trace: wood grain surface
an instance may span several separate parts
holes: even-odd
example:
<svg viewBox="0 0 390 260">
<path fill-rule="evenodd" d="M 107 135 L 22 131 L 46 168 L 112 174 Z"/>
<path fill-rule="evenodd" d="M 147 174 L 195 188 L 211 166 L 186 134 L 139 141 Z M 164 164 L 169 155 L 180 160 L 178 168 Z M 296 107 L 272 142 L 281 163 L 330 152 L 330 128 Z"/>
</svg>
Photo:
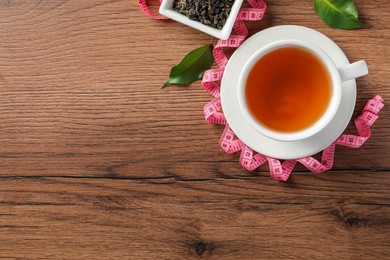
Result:
<svg viewBox="0 0 390 260">
<path fill-rule="evenodd" d="M 287 183 L 272 181 L 265 165 L 254 172 L 245 171 L 238 163 L 239 154 L 227 155 L 217 146 L 223 127 L 205 123 L 202 108 L 212 98 L 201 89 L 199 81 L 187 86 L 159 89 L 172 67 L 190 50 L 210 42 L 211 37 L 172 21 L 156 21 L 148 18 L 140 11 L 136 0 L 0 0 L 0 258 L 95 259 L 189 259 L 204 258 L 227 259 L 384 259 L 390 257 L 390 136 L 390 110 L 386 105 L 372 129 L 373 135 L 360 150 L 337 146 L 334 168 L 326 173 L 314 175 L 299 164 Z M 377 94 L 390 101 L 389 79 L 390 47 L 390 6 L 387 0 L 370 1 L 356 0 L 364 27 L 358 30 L 347 31 L 328 28 L 315 14 L 311 1 L 268 0 L 268 9 L 263 22 L 247 22 L 250 35 L 274 25 L 293 24 L 308 26 L 329 36 L 343 49 L 351 61 L 365 59 L 369 65 L 370 74 L 357 80 L 357 100 L 354 118 L 358 115 L 368 100 Z M 357 133 L 351 122 L 346 132 Z"/>
</svg>

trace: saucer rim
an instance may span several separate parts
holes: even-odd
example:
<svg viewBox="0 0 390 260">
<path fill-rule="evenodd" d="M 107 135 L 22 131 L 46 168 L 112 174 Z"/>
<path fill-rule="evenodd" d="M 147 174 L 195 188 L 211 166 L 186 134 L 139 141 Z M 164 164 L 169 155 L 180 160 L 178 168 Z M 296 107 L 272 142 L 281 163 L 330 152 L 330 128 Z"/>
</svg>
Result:
<svg viewBox="0 0 390 260">
<path fill-rule="evenodd" d="M 281 159 L 297 159 L 313 155 L 323 150 L 334 142 L 343 132 L 350 122 L 354 110 L 356 99 L 356 80 L 350 80 L 342 83 L 343 89 L 341 97 L 341 104 L 334 118 L 329 125 L 317 134 L 306 139 L 294 141 L 277 141 L 261 134 L 252 128 L 249 123 L 245 121 L 244 116 L 239 108 L 237 94 L 239 76 L 247 59 L 253 55 L 257 50 L 274 41 L 286 39 L 295 39 L 303 41 L 307 41 L 321 48 L 324 52 L 328 54 L 337 67 L 351 64 L 345 54 L 335 42 L 320 32 L 307 27 L 295 25 L 280 25 L 263 30 L 255 34 L 244 42 L 232 55 L 226 67 L 221 83 L 221 97 L 222 109 L 229 125 L 235 134 L 248 146 L 255 151 L 269 157 Z M 318 144 L 313 147 L 313 143 Z"/>
</svg>

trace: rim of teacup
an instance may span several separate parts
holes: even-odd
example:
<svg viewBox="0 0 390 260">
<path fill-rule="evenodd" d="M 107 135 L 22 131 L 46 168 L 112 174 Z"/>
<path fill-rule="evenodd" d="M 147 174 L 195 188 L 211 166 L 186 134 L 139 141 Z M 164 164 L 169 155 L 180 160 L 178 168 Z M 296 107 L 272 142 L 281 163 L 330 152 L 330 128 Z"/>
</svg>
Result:
<svg viewBox="0 0 390 260">
<path fill-rule="evenodd" d="M 287 39 L 273 42 L 261 48 L 252 55 L 245 64 L 239 78 L 238 95 L 238 104 L 245 118 L 248 122 L 257 132 L 275 140 L 284 141 L 295 141 L 305 139 L 318 133 L 328 125 L 334 117 L 340 104 L 342 91 L 341 90 L 342 84 L 339 72 L 333 61 L 327 54 L 314 44 L 309 43 L 293 39 Z M 289 133 L 277 131 L 273 130 L 262 124 L 254 118 L 247 107 L 245 93 L 246 81 L 249 73 L 254 64 L 265 55 L 275 50 L 287 47 L 295 47 L 302 48 L 308 51 L 318 58 L 325 66 L 331 79 L 331 85 L 332 91 L 330 100 L 327 109 L 319 119 L 313 124 L 305 129 Z"/>
</svg>

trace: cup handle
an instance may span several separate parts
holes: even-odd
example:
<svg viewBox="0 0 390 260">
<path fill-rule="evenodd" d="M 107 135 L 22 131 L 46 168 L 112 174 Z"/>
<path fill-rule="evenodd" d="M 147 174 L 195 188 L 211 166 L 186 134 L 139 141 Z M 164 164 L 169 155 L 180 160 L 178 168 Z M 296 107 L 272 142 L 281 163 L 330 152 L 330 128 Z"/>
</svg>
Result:
<svg viewBox="0 0 390 260">
<path fill-rule="evenodd" d="M 343 82 L 360 77 L 365 75 L 368 74 L 368 68 L 366 63 L 364 60 L 360 60 L 360 61 L 355 62 L 339 68 L 338 69 L 340 76 L 342 82 Z"/>
</svg>

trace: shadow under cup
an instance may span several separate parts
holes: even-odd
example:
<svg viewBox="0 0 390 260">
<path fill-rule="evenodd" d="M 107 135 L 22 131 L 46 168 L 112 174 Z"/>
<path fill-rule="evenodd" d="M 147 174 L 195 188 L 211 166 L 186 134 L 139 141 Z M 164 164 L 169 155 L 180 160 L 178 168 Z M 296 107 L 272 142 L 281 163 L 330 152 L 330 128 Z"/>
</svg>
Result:
<svg viewBox="0 0 390 260">
<path fill-rule="evenodd" d="M 238 95 L 239 105 L 245 118 L 256 131 L 270 138 L 281 141 L 295 141 L 304 139 L 314 135 L 326 127 L 331 121 L 337 112 L 341 98 L 341 80 L 339 72 L 332 60 L 320 49 L 316 46 L 305 42 L 294 40 L 282 40 L 270 44 L 260 49 L 246 62 L 239 79 Z"/>
</svg>

